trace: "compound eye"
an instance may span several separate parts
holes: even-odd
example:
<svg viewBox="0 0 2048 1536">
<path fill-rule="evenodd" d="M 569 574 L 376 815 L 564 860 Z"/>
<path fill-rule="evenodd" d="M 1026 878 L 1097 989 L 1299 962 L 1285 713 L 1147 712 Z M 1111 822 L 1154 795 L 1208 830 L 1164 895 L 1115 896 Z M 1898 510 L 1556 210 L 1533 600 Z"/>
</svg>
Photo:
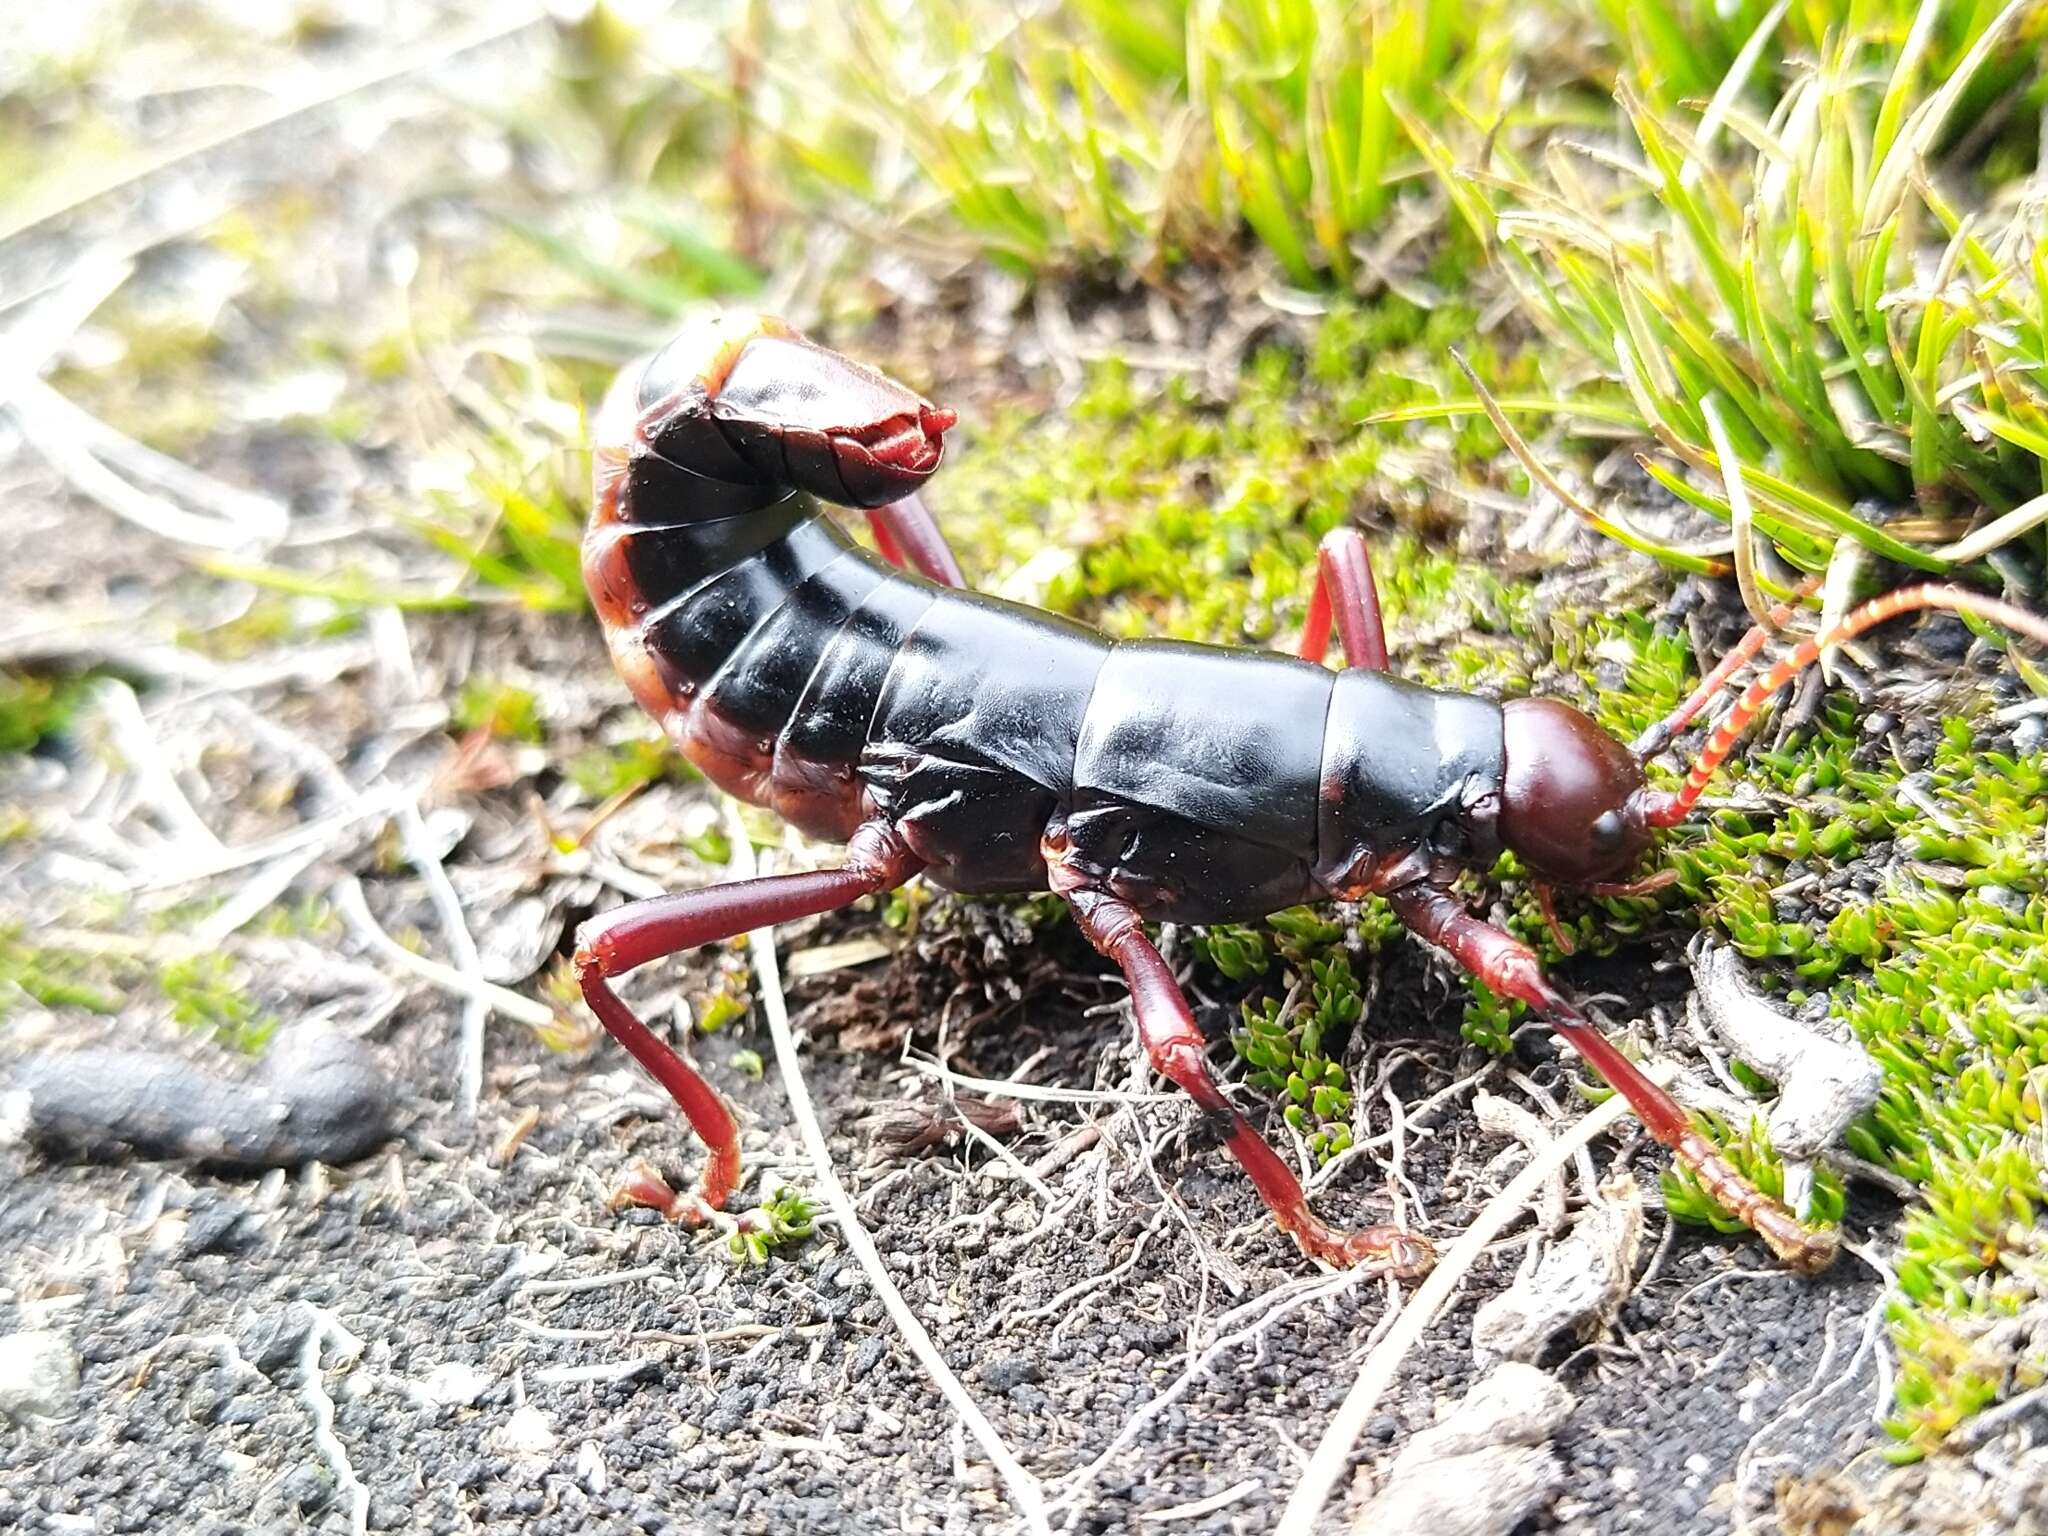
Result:
<svg viewBox="0 0 2048 1536">
<path fill-rule="evenodd" d="M 1470 852 L 1470 841 L 1463 826 L 1455 820 L 1447 818 L 1438 823 L 1431 833 L 1429 841 L 1432 851 L 1441 856 L 1452 858 L 1463 858 Z"/>
<path fill-rule="evenodd" d="M 1627 833 L 1625 821 L 1619 810 L 1607 810 L 1594 820 L 1589 830 L 1590 836 L 1595 849 L 1604 856 L 1616 855 L 1624 849 Z"/>
</svg>

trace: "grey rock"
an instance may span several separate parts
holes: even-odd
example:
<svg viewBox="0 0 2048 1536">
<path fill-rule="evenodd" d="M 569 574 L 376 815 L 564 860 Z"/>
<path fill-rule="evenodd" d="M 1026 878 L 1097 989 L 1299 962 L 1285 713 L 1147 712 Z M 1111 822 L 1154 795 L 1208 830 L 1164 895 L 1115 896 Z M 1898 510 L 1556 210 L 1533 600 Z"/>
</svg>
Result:
<svg viewBox="0 0 2048 1536">
<path fill-rule="evenodd" d="M 42 1056 L 29 1061 L 16 1078 L 13 1099 L 25 1102 L 26 1135 L 45 1149 L 90 1158 L 131 1151 L 147 1156 L 188 1157 L 232 1167 L 294 1167 L 310 1162 L 346 1163 L 365 1155 L 388 1137 L 394 1110 L 394 1088 L 364 1046 L 324 1029 L 288 1033 L 271 1047 L 255 1080 L 219 1076 L 175 1055 L 97 1048 Z"/>
<path fill-rule="evenodd" d="M 1412 1437 L 1381 1486 L 1357 1513 L 1351 1529 L 1358 1536 L 1505 1536 L 1546 1503 L 1563 1483 L 1563 1469 L 1546 1443 L 1572 1412 L 1573 1398 L 1561 1385 L 1539 1369 L 1510 1362 L 1481 1379 L 1443 1422 Z"/>
<path fill-rule="evenodd" d="M 1482 1366 L 1501 1360 L 1531 1362 L 1538 1358 L 1558 1334 L 1571 1328 L 1581 1340 L 1590 1338 L 1611 1321 L 1628 1292 L 1642 1232 L 1642 1198 L 1632 1178 L 1622 1173 L 1602 1186 L 1603 1200 L 1581 1216 L 1568 1237 L 1551 1248 L 1528 1276 L 1483 1305 L 1475 1316 L 1472 1336 L 1474 1355 Z"/>
<path fill-rule="evenodd" d="M 0 1416 L 19 1423 L 67 1417 L 76 1403 L 80 1380 L 79 1354 L 64 1335 L 50 1331 L 24 1331 L 0 1337 Z"/>
</svg>

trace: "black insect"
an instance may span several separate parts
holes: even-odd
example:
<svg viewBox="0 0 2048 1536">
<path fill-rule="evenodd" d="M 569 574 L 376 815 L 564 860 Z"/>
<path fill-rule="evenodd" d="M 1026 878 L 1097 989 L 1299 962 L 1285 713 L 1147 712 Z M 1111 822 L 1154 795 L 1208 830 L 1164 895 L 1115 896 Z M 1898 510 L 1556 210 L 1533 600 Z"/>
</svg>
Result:
<svg viewBox="0 0 2048 1536">
<path fill-rule="evenodd" d="M 1203 1038 L 1145 923 L 1253 918 L 1303 902 L 1384 896 L 1404 923 L 1503 994 L 1525 1002 L 1626 1097 L 1650 1132 L 1789 1263 L 1811 1270 L 1830 1262 L 1835 1242 L 1756 1189 L 1691 1127 L 1682 1108 L 1591 1026 L 1517 939 L 1469 914 L 1448 888 L 1461 869 L 1486 869 L 1508 848 L 1547 884 L 1609 892 L 1643 856 L 1656 829 L 1681 821 L 1755 709 L 1828 645 L 1914 607 L 1965 608 L 2047 639 L 2048 624 L 1994 600 L 1949 586 L 1905 589 L 1866 605 L 1763 675 L 1717 729 L 1681 792 L 1648 788 L 1640 754 L 1664 745 L 1764 643 L 1761 629 L 1635 752 L 1567 704 L 1434 691 L 1391 676 L 1364 542 L 1346 529 L 1325 539 L 1301 656 L 1156 640 L 1114 641 L 1083 625 L 972 591 L 914 491 L 938 466 L 954 414 L 767 319 L 708 319 L 692 326 L 616 384 L 597 422 L 595 504 L 584 550 L 585 574 L 620 674 L 688 758 L 716 784 L 848 849 L 844 868 L 752 880 L 635 903 L 595 919 L 580 932 L 575 963 L 587 1000 L 605 1025 L 674 1096 L 711 1153 L 697 1194 L 641 1189 L 687 1219 L 724 1203 L 740 1175 L 736 1121 L 718 1094 L 617 999 L 606 979 L 673 952 L 841 906 L 919 875 L 956 891 L 984 894 L 1053 889 L 1130 984 L 1140 1038 L 1155 1068 L 1191 1094 L 1283 1228 L 1313 1257 L 1415 1272 L 1430 1262 L 1425 1241 L 1393 1226 L 1339 1232 L 1311 1213 L 1296 1175 L 1229 1102 L 1210 1071 Z M 867 510 L 881 554 L 858 546 L 824 514 L 819 499 Z M 1349 666 L 1320 666 L 1335 622 Z"/>
</svg>

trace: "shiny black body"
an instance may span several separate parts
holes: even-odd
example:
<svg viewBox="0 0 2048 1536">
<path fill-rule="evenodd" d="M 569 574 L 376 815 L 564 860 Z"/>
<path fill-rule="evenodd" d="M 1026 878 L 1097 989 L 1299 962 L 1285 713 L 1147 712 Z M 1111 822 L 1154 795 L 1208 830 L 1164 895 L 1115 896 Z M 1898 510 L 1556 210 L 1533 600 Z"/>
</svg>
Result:
<svg viewBox="0 0 2048 1536">
<path fill-rule="evenodd" d="M 638 460 L 618 517 L 633 598 L 620 617 L 660 674 L 670 730 L 711 777 L 817 831 L 843 836 L 854 821 L 887 818 L 940 884 L 971 894 L 1086 886 L 1118 895 L 1152 918 L 1195 922 L 1256 916 L 1300 902 L 1363 894 L 1418 857 L 1491 858 L 1503 756 L 1499 706 L 1357 669 L 1340 672 L 1267 651 L 1148 640 L 1113 641 L 1085 626 L 997 598 L 934 584 L 859 547 L 808 497 L 700 480 L 651 455 Z"/>
</svg>

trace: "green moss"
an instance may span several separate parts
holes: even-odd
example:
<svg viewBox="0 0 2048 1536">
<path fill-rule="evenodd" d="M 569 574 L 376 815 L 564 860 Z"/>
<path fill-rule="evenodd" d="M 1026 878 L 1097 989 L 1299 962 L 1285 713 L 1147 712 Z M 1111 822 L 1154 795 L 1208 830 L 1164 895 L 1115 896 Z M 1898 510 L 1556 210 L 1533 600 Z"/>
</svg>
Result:
<svg viewBox="0 0 2048 1536">
<path fill-rule="evenodd" d="M 458 730 L 535 743 L 544 739 L 537 698 L 530 690 L 487 678 L 473 678 L 464 682 L 454 707 L 452 721 Z"/>
<path fill-rule="evenodd" d="M 158 979 L 175 1021 L 187 1029 L 202 1031 L 230 1049 L 251 1054 L 261 1053 L 280 1024 L 275 1016 L 259 1011 L 237 974 L 235 963 L 226 954 L 212 953 L 170 963 L 164 967 Z"/>
<path fill-rule="evenodd" d="M 0 924 L 0 1020 L 4 1020 L 24 1000 L 49 1009 L 73 1008 L 104 1015 L 117 1014 L 123 1001 L 121 992 L 113 985 L 105 969 L 73 951 L 37 947 L 25 941 L 20 927 Z"/>
<path fill-rule="evenodd" d="M 48 738 L 61 734 L 67 727 L 92 679 L 88 677 L 48 677 L 0 668 L 0 753 L 23 753 L 32 751 Z"/>
<path fill-rule="evenodd" d="M 603 802 L 664 778 L 683 783 L 700 777 L 694 767 L 660 739 L 635 738 L 613 746 L 594 746 L 584 749 L 567 765 L 566 774 L 590 801 Z M 713 862 L 724 862 L 728 852 Z"/>
</svg>

